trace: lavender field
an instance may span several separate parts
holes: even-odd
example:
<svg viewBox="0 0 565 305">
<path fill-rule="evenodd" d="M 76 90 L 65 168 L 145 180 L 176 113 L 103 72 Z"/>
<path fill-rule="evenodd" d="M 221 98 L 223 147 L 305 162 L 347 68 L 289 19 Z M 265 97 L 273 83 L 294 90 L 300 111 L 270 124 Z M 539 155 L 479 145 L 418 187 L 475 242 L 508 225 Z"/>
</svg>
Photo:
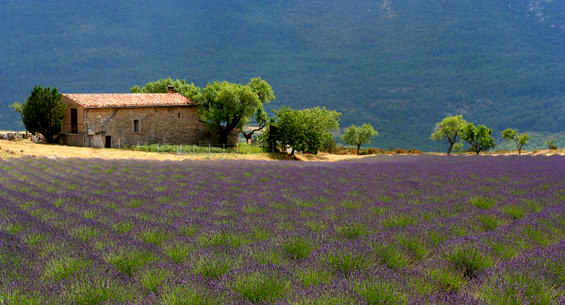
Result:
<svg viewBox="0 0 565 305">
<path fill-rule="evenodd" d="M 192 161 L 173 162 L 27 158 L 0 160 L 0 304 L 482 304 L 565 304 L 565 157 L 471 156 L 379 156 L 356 162 L 316 163 L 258 161 Z"/>
</svg>

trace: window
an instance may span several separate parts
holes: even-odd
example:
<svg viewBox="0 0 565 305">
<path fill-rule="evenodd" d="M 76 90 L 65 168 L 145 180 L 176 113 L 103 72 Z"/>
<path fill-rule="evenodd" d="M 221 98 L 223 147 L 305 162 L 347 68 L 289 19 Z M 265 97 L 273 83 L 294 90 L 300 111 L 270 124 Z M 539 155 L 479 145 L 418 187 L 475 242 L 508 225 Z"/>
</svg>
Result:
<svg viewBox="0 0 565 305">
<path fill-rule="evenodd" d="M 178 118 L 182 117 L 181 116 L 180 111 L 178 114 Z"/>
<path fill-rule="evenodd" d="M 140 121 L 139 119 L 135 119 L 134 118 L 133 123 L 132 129 L 133 133 L 139 133 L 140 131 Z"/>
</svg>

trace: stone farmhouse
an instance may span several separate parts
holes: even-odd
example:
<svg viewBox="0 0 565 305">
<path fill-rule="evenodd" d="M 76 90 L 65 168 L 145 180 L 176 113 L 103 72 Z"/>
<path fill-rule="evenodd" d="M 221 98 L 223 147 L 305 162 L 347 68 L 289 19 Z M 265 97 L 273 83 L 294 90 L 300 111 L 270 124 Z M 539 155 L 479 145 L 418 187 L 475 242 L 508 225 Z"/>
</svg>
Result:
<svg viewBox="0 0 565 305">
<path fill-rule="evenodd" d="M 67 107 L 60 136 L 59 143 L 64 145 L 109 148 L 148 144 L 159 144 L 192 145 L 207 144 L 215 145 L 219 143 L 219 138 L 216 133 L 209 130 L 205 122 L 198 120 L 197 106 L 194 102 L 175 92 L 173 88 L 169 88 L 169 93 L 125 94 L 62 94 L 62 101 Z M 236 145 L 238 138 L 238 131 L 233 131 L 228 140 L 228 144 Z"/>
</svg>

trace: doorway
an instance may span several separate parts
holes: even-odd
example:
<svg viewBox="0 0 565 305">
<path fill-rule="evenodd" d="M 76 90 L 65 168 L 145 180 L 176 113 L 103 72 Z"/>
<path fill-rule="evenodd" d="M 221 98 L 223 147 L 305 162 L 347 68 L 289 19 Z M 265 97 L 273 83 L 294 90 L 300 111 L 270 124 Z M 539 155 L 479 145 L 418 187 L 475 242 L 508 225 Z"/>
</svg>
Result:
<svg viewBox="0 0 565 305">
<path fill-rule="evenodd" d="M 110 148 L 112 147 L 112 143 L 111 136 L 105 136 L 105 148 Z"/>
<path fill-rule="evenodd" d="M 78 133 L 78 120 L 77 109 L 75 108 L 71 108 L 71 133 Z"/>
</svg>

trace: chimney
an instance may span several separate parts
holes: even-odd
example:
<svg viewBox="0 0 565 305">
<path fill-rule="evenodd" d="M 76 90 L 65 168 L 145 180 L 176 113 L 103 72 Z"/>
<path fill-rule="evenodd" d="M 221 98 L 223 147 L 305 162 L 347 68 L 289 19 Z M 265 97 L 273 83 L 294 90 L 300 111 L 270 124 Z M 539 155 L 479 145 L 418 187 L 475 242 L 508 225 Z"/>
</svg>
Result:
<svg viewBox="0 0 565 305">
<path fill-rule="evenodd" d="M 174 93 L 175 91 L 174 86 L 168 86 L 168 93 Z"/>
</svg>

